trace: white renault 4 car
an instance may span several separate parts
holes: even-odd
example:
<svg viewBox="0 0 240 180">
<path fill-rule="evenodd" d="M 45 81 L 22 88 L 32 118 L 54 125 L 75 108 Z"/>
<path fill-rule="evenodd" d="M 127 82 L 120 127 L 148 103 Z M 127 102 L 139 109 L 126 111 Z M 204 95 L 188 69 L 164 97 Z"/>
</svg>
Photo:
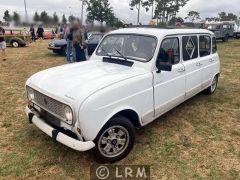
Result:
<svg viewBox="0 0 240 180">
<path fill-rule="evenodd" d="M 38 73 L 29 78 L 26 83 L 26 92 L 29 104 L 26 108 L 26 113 L 30 121 L 49 136 L 55 140 L 69 147 L 78 151 L 85 151 L 93 149 L 97 158 L 106 162 L 113 162 L 122 159 L 129 153 L 133 146 L 135 134 L 135 129 L 144 126 L 178 105 L 202 91 L 212 95 L 216 91 L 220 69 L 220 63 L 217 51 L 216 39 L 213 33 L 207 30 L 195 29 L 171 29 L 137 28 L 128 28 L 114 31 L 106 35 L 102 40 L 89 61 L 52 68 Z"/>
</svg>

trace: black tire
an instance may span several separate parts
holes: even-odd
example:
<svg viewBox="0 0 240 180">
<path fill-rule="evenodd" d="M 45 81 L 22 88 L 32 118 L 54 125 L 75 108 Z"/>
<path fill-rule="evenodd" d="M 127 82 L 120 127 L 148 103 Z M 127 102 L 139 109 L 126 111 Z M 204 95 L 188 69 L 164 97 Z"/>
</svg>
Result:
<svg viewBox="0 0 240 180">
<path fill-rule="evenodd" d="M 62 54 L 64 56 L 66 56 L 67 52 L 67 47 L 65 45 L 62 49 L 61 55 Z"/>
<path fill-rule="evenodd" d="M 215 90 L 216 91 L 218 84 L 218 75 L 216 75 L 213 80 L 211 84 L 205 91 L 207 95 L 211 95 L 214 94 Z"/>
<path fill-rule="evenodd" d="M 128 118 L 126 118 L 121 116 L 117 116 L 113 118 L 102 128 L 102 129 L 99 133 L 94 141 L 96 145 L 94 149 L 93 150 L 95 157 L 96 160 L 102 163 L 110 162 L 111 163 L 118 161 L 122 159 L 127 156 L 133 147 L 135 139 L 135 128 Z M 106 149 L 109 149 L 109 152 L 106 151 Z M 114 150 L 118 151 L 120 152 L 114 152 Z M 107 133 L 109 136 L 106 137 Z M 110 134 L 109 132 L 111 132 L 111 135 Z M 106 148 L 109 147 L 111 148 Z"/>
</svg>

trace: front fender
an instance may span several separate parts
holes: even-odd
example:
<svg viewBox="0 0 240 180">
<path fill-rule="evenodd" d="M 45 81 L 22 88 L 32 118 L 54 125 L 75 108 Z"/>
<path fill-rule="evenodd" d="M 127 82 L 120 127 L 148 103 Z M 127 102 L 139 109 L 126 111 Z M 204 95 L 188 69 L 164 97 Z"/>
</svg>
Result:
<svg viewBox="0 0 240 180">
<path fill-rule="evenodd" d="M 25 41 L 20 38 L 16 37 L 12 37 L 14 38 L 11 38 L 10 43 L 14 42 L 12 41 L 16 41 L 21 45 L 25 45 L 26 44 Z"/>
<path fill-rule="evenodd" d="M 145 113 L 153 110 L 153 100 L 152 73 L 142 75 L 120 82 L 108 87 L 101 90 L 90 96 L 82 105 L 79 110 L 78 118 L 83 137 L 87 140 L 94 140 L 99 132 L 108 121 L 116 114 L 124 110 L 131 110 L 137 113 L 140 119 Z"/>
</svg>

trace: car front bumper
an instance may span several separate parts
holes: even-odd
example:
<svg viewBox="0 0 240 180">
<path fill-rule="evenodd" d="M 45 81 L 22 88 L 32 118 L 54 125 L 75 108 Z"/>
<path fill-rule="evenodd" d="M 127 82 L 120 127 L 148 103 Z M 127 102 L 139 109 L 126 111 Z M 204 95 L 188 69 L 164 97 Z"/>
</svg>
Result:
<svg viewBox="0 0 240 180">
<path fill-rule="evenodd" d="M 41 130 L 49 136 L 53 138 L 55 140 L 75 150 L 80 151 L 86 151 L 91 149 L 95 147 L 95 143 L 94 145 L 93 141 L 87 141 L 85 142 L 77 140 L 55 129 L 46 123 L 45 123 L 43 119 L 40 118 L 35 115 L 34 114 L 29 107 L 25 107 L 25 112 L 30 121 L 31 122 L 35 125 Z"/>
<path fill-rule="evenodd" d="M 53 47 L 49 46 L 48 49 L 51 50 L 61 50 L 61 47 Z"/>
</svg>

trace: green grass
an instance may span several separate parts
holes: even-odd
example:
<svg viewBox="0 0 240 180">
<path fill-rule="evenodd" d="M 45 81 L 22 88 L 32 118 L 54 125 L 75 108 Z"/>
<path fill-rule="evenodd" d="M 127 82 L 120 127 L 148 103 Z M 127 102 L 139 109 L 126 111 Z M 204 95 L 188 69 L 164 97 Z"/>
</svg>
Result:
<svg viewBox="0 0 240 180">
<path fill-rule="evenodd" d="M 136 142 L 133 150 L 125 159 L 115 164 L 147 164 L 151 165 L 151 179 L 240 179 L 240 62 L 240 40 L 232 40 L 227 43 L 219 43 L 219 52 L 222 65 L 219 86 L 216 92 L 213 96 L 208 96 L 200 94 L 174 109 L 149 125 L 137 131 L 136 138 Z M 54 143 L 51 139 L 34 126 L 29 124 L 24 113 L 24 108 L 26 103 L 23 97 L 24 84 L 28 77 L 37 72 L 44 69 L 66 63 L 64 57 L 53 55 L 47 48 L 47 42 L 37 42 L 29 47 L 16 49 L 10 48 L 7 49 L 8 57 L 7 61 L 0 61 L 0 137 L 0 179 L 10 179 L 14 178 L 19 179 L 33 178 L 68 179 L 89 179 L 89 167 L 94 161 L 92 154 L 89 152 L 77 152 L 66 147 L 58 143 Z"/>
</svg>

